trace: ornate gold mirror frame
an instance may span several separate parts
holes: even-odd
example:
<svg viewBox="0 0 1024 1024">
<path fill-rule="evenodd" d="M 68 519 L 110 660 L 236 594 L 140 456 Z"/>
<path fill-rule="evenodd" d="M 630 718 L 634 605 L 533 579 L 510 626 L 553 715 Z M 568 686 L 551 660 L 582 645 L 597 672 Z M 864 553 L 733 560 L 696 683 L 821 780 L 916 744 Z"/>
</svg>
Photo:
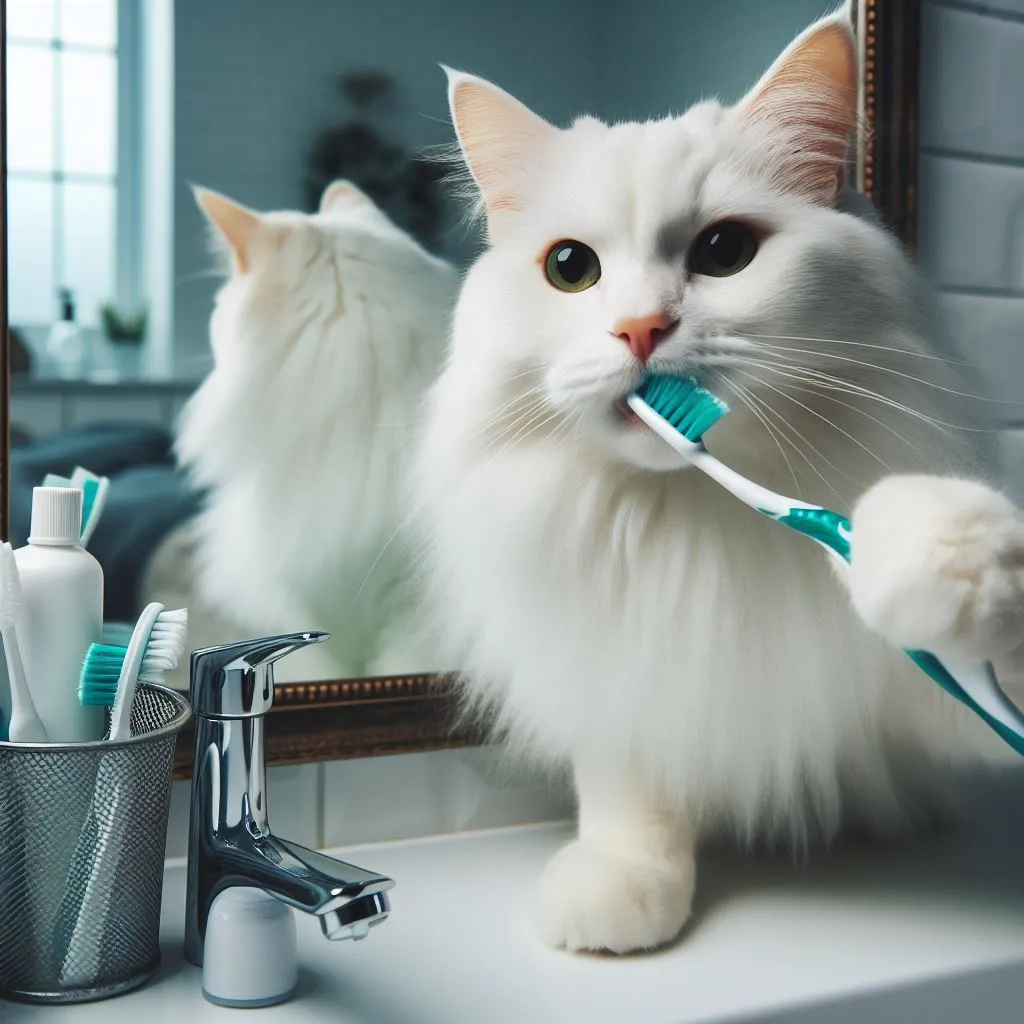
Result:
<svg viewBox="0 0 1024 1024">
<path fill-rule="evenodd" d="M 267 721 L 266 744 L 268 763 L 282 764 L 410 752 L 470 745 L 480 739 L 455 723 L 452 679 L 418 675 L 278 685 L 275 706 Z M 917 108 L 920 31 L 920 0 L 853 0 L 863 72 L 861 94 L 864 131 L 856 155 L 856 182 L 858 189 L 872 198 L 886 222 L 913 251 L 916 231 Z M 6 117 L 0 125 L 0 171 L 4 184 L 0 197 L 0 359 L 4 377 L 0 390 L 0 450 L 5 454 L 0 468 L 0 537 L 8 537 L 9 494 L 9 342 L 7 317 L 6 172 Z M 5 54 L 6 3 L 0 0 L 0 109 L 7 111 Z M 184 735 L 177 751 L 175 777 L 187 777 L 191 766 L 191 735 Z"/>
</svg>

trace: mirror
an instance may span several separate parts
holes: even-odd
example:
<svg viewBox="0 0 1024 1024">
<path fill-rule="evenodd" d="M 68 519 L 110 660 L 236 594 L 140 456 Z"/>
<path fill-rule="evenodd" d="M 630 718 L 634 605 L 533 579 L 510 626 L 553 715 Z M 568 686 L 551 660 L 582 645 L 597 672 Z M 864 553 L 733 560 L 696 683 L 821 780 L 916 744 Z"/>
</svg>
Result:
<svg viewBox="0 0 1024 1024">
<path fill-rule="evenodd" d="M 26 540 L 31 490 L 47 472 L 68 474 L 77 464 L 112 478 L 110 500 L 90 545 L 106 571 L 107 619 L 130 622 L 148 599 L 191 609 L 191 647 L 298 628 L 330 629 L 332 641 L 287 664 L 267 740 L 272 761 L 413 750 L 473 740 L 449 727 L 449 688 L 434 677 L 459 668 L 441 663 L 418 619 L 407 481 L 423 395 L 441 364 L 460 274 L 483 244 L 462 200 L 445 186 L 452 134 L 441 63 L 490 78 L 558 125 L 586 112 L 607 120 L 656 118 L 710 95 L 737 100 L 796 33 L 820 14 L 821 0 L 598 3 L 444 4 L 241 1 L 206 4 L 152 0 L 6 0 L 4 7 L 7 139 L 6 221 L 10 383 L 9 536 L 16 546 Z M 913 244 L 917 3 L 855 4 L 864 68 L 862 104 L 871 126 L 855 156 L 855 181 L 909 243 Z"/>
</svg>

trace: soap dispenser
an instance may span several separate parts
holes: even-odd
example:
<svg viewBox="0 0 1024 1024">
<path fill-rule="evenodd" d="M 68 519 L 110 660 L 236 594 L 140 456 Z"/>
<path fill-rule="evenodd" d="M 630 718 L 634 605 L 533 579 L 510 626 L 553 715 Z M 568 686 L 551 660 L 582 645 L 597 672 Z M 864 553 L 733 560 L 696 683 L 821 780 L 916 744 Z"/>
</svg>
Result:
<svg viewBox="0 0 1024 1024">
<path fill-rule="evenodd" d="M 62 377 L 71 378 L 81 377 L 85 368 L 86 354 L 86 336 L 76 321 L 74 295 L 70 289 L 62 288 L 59 293 L 60 317 L 50 330 L 47 341 L 47 350 Z"/>
</svg>

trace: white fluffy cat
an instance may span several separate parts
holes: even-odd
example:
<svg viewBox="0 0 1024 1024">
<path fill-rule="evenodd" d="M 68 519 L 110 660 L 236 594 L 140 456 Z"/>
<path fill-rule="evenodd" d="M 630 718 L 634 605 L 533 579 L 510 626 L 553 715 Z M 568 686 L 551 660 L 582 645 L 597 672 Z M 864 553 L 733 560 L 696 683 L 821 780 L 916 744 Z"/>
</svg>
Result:
<svg viewBox="0 0 1024 1024">
<path fill-rule="evenodd" d="M 408 474 L 424 391 L 438 374 L 458 283 L 454 268 L 427 253 L 352 184 L 340 181 L 326 189 L 318 214 L 255 213 L 212 191 L 196 190 L 197 199 L 230 256 L 230 275 L 217 296 L 210 327 L 215 367 L 183 410 L 176 451 L 197 484 L 210 490 L 205 508 L 193 526 L 171 539 L 147 585 L 148 594 L 167 592 L 165 565 L 178 556 L 194 577 L 192 646 L 276 631 L 317 628 L 331 631 L 331 642 L 298 655 L 280 668 L 296 679 L 428 671 L 438 665 L 417 625 L 403 525 L 408 515 Z"/>
<path fill-rule="evenodd" d="M 736 107 L 701 102 L 679 118 L 609 127 L 589 117 L 557 130 L 493 84 L 450 72 L 450 101 L 460 146 L 483 203 L 490 245 L 468 273 L 457 308 L 450 360 L 433 393 L 418 475 L 431 581 L 451 663 L 464 668 L 469 696 L 527 757 L 572 769 L 578 798 L 578 837 L 555 856 L 539 883 L 539 921 L 544 937 L 558 947 L 623 951 L 654 947 L 677 936 L 690 911 L 697 840 L 715 831 L 804 845 L 833 837 L 844 820 L 884 832 L 926 820 L 946 799 L 945 765 L 1014 756 L 987 729 L 860 620 L 818 547 L 748 509 L 699 472 L 681 470 L 677 456 L 624 409 L 623 399 L 645 369 L 698 374 L 733 407 L 707 435 L 709 449 L 739 471 L 780 491 L 848 510 L 868 491 L 854 513 L 853 602 L 870 625 L 898 643 L 952 644 L 976 657 L 1010 652 L 1022 621 L 1024 526 L 1014 506 L 987 487 L 953 478 L 884 477 L 890 472 L 981 473 L 983 462 L 954 425 L 971 423 L 956 366 L 937 351 L 913 270 L 894 240 L 875 223 L 840 210 L 845 156 L 856 126 L 858 77 L 853 34 L 838 14 L 809 27 Z"/>
</svg>

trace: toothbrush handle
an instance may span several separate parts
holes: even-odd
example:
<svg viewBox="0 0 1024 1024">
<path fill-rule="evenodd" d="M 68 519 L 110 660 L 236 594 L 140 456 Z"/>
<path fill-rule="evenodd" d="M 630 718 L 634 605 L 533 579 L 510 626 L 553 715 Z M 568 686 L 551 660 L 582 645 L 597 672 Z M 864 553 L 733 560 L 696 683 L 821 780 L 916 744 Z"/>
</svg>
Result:
<svg viewBox="0 0 1024 1024">
<path fill-rule="evenodd" d="M 27 677 L 14 625 L 0 628 L 0 638 L 3 642 L 12 699 L 10 719 L 8 725 L 8 735 L 11 740 L 17 742 L 47 742 L 48 734 L 36 710 L 27 681 Z"/>
<path fill-rule="evenodd" d="M 1019 753 L 1024 754 L 1024 716 L 1001 689 L 990 662 L 948 666 L 929 651 L 905 649 L 905 653 L 936 683 L 979 716 L 1008 744 Z M 796 508 L 782 516 L 760 509 L 766 515 L 815 540 L 844 565 L 849 563 L 852 532 L 848 518 L 826 509 Z"/>
<path fill-rule="evenodd" d="M 715 457 L 699 443 L 691 446 L 691 450 L 684 452 L 677 448 L 687 461 L 696 466 L 740 500 L 752 508 L 774 518 L 784 516 L 796 509 L 826 511 L 817 506 L 802 502 L 770 490 L 750 480 Z"/>
<path fill-rule="evenodd" d="M 907 654 L 930 678 L 980 717 L 1009 745 L 1020 754 L 1024 754 L 1024 716 L 1000 688 L 990 662 L 983 662 L 973 665 L 957 666 L 955 673 L 930 652 L 919 650 L 906 650 Z"/>
<path fill-rule="evenodd" d="M 848 567 L 851 560 L 852 527 L 848 519 L 837 512 L 778 494 L 751 481 L 717 459 L 698 442 L 685 451 L 675 442 L 670 442 L 686 458 L 745 504 L 817 542 L 837 561 Z M 990 662 L 958 665 L 952 670 L 929 651 L 905 650 L 907 654 L 923 672 L 950 694 L 978 715 L 1009 745 L 1019 753 L 1024 754 L 1024 716 L 1002 691 Z"/>
<path fill-rule="evenodd" d="M 130 738 L 130 728 L 131 716 L 138 680 L 151 634 L 157 619 L 164 610 L 164 606 L 157 602 L 151 602 L 142 612 L 133 631 L 118 680 L 114 702 L 111 712 L 109 741 L 120 741 Z"/>
</svg>

